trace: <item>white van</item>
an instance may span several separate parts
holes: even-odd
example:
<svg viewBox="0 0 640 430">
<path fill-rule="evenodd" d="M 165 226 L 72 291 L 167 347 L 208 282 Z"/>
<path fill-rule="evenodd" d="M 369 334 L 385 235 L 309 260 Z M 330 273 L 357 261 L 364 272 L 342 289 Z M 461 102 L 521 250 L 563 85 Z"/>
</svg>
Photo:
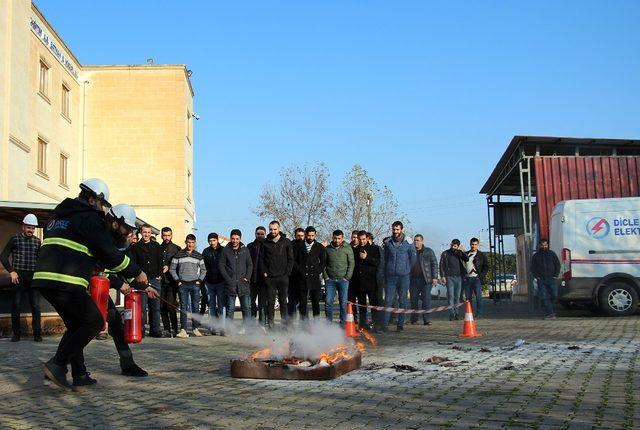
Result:
<svg viewBox="0 0 640 430">
<path fill-rule="evenodd" d="M 550 228 L 550 247 L 562 261 L 561 280 L 558 297 L 561 304 L 586 303 L 593 305 L 607 315 L 621 316 L 633 314 L 637 308 L 640 294 L 640 198 L 628 198 L 572 200 L 560 202 L 553 209 Z"/>
</svg>

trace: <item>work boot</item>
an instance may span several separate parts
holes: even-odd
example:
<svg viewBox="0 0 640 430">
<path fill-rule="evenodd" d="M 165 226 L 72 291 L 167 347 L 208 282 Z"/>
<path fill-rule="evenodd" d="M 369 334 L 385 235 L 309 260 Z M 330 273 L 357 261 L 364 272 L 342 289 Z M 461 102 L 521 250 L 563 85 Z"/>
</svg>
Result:
<svg viewBox="0 0 640 430">
<path fill-rule="evenodd" d="M 141 368 L 131 359 L 123 360 L 121 358 L 120 363 L 122 371 L 121 370 L 122 375 L 126 376 L 137 377 L 145 377 L 149 375 L 145 370 Z"/>
<path fill-rule="evenodd" d="M 73 387 L 74 391 L 77 391 L 82 388 L 88 386 L 94 385 L 98 382 L 97 381 L 96 379 L 90 377 L 90 374 L 91 373 L 87 372 L 82 375 L 77 376 L 73 376 Z"/>
<path fill-rule="evenodd" d="M 66 365 L 64 366 L 55 364 L 52 357 L 48 362 L 44 363 L 43 367 L 45 378 L 50 380 L 58 386 L 66 390 L 72 390 L 73 388 L 68 382 L 66 377 L 67 369 Z"/>
</svg>

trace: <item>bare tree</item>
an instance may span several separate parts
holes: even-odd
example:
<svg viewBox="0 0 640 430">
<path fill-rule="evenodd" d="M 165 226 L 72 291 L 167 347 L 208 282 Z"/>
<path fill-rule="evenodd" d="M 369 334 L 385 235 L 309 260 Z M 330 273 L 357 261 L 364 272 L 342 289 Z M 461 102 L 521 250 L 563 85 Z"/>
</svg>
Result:
<svg viewBox="0 0 640 430">
<path fill-rule="evenodd" d="M 400 220 L 406 223 L 406 217 L 400 213 L 397 201 L 388 187 L 380 187 L 374 179 L 357 163 L 346 175 L 342 184 L 342 188 L 337 196 L 331 224 L 337 228 L 346 229 L 347 236 L 353 230 L 360 229 L 369 231 L 379 240 L 390 234 L 391 223 L 396 220 Z"/>
<path fill-rule="evenodd" d="M 329 171 L 325 163 L 319 163 L 314 166 L 305 165 L 301 166 L 291 165 L 280 170 L 280 183 L 276 186 L 266 183 L 260 196 L 260 203 L 254 210 L 255 214 L 262 218 L 272 218 L 280 221 L 284 233 L 291 234 L 295 228 L 313 225 L 320 231 L 324 227 L 327 220 L 327 214 L 331 212 L 333 206 L 329 188 Z"/>
</svg>

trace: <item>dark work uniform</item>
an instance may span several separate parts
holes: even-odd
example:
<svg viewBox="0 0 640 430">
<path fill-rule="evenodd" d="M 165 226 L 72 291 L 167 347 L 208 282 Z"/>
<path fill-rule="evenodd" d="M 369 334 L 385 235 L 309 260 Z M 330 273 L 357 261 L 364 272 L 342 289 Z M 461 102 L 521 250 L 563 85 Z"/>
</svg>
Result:
<svg viewBox="0 0 640 430">
<path fill-rule="evenodd" d="M 15 338 L 19 339 L 21 335 L 20 317 L 23 294 L 27 293 L 32 313 L 33 336 L 37 338 L 41 336 L 41 324 L 40 295 L 37 290 L 31 288 L 32 281 L 41 242 L 39 238 L 34 236 L 27 237 L 23 232 L 12 237 L 5 247 L 0 257 L 0 261 L 7 271 L 11 272 L 15 271 L 18 275 L 18 284 L 12 284 L 13 295 L 11 316 L 12 314 L 12 330 Z M 11 262 L 8 260 L 11 256 Z"/>
<path fill-rule="evenodd" d="M 141 272 L 140 268 L 127 256 L 115 247 L 111 236 L 107 229 L 103 213 L 94 209 L 84 200 L 67 198 L 57 206 L 45 229 L 44 238 L 37 263 L 32 285 L 51 303 L 63 320 L 67 329 L 62 338 L 52 362 L 59 367 L 70 363 L 72 368 L 72 376 L 82 377 L 87 373 L 84 363 L 83 349 L 100 331 L 104 322 L 101 314 L 88 293 L 89 279 L 92 274 L 98 259 L 113 271 L 128 277 L 137 277 Z"/>
</svg>

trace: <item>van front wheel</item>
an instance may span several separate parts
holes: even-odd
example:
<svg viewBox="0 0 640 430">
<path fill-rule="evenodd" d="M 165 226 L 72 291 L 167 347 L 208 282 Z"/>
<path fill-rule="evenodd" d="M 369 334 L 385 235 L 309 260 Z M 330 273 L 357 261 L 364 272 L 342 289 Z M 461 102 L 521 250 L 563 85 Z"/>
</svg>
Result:
<svg viewBox="0 0 640 430">
<path fill-rule="evenodd" d="M 615 281 L 605 286 L 600 290 L 599 299 L 600 308 L 604 314 L 611 316 L 626 316 L 634 313 L 638 305 L 638 294 L 633 287 L 625 283 Z"/>
</svg>

